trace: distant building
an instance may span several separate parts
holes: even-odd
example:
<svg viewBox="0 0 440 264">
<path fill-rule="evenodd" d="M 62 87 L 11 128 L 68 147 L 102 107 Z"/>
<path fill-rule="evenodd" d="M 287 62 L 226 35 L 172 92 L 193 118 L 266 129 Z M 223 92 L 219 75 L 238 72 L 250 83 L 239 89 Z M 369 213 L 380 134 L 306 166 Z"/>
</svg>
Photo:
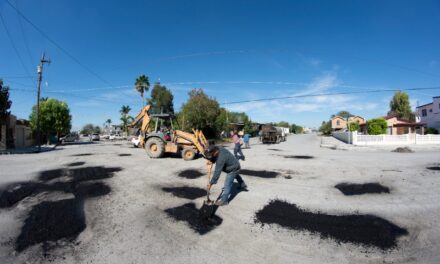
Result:
<svg viewBox="0 0 440 264">
<path fill-rule="evenodd" d="M 111 126 L 107 126 L 103 127 L 102 132 L 103 135 L 122 135 L 123 131 L 121 126 L 119 125 L 109 125 Z"/>
<path fill-rule="evenodd" d="M 388 116 L 384 117 L 387 122 L 388 127 L 387 130 L 387 134 L 392 135 L 413 134 L 413 133 L 424 134 L 424 128 L 425 124 L 423 123 L 418 123 L 409 121 L 409 120 L 398 118 L 396 116 L 390 115 L 392 116 Z"/>
<path fill-rule="evenodd" d="M 437 97 L 433 97 L 433 102 L 423 105 L 416 107 L 417 116 L 420 118 L 420 123 L 425 123 L 427 127 L 435 128 L 436 129 L 440 131 L 440 96 L 435 96 Z"/>
<path fill-rule="evenodd" d="M 5 124 L 0 125 L 0 150 L 4 150 L 8 149 L 29 147 L 33 145 L 32 131 L 29 124 L 29 121 L 22 119 L 18 119 L 13 115 L 9 115 L 6 119 Z"/>
<path fill-rule="evenodd" d="M 347 119 L 340 116 L 334 116 L 331 120 L 331 125 L 332 131 L 343 131 L 347 130 L 347 126 L 348 124 L 356 122 L 360 124 L 358 125 L 363 125 L 367 122 L 366 121 L 363 117 L 359 116 L 353 116 L 348 118 L 348 121 Z"/>
</svg>

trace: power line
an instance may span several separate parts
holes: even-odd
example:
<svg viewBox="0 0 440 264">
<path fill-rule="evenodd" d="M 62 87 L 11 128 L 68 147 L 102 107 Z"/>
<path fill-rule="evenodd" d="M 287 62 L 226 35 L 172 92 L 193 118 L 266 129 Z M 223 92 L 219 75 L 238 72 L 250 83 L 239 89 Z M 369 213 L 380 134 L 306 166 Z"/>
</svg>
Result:
<svg viewBox="0 0 440 264">
<path fill-rule="evenodd" d="M 372 93 L 388 92 L 401 91 L 406 91 L 427 90 L 433 90 L 440 89 L 440 85 L 439 87 L 426 87 L 418 88 L 396 89 L 388 89 L 368 90 L 362 91 L 340 92 L 326 93 L 314 94 L 298 95 L 288 96 L 278 97 L 266 98 L 250 100 L 246 100 L 229 102 L 227 103 L 228 105 L 233 104 L 237 104 L 255 102 L 268 101 L 281 100 L 299 98 L 313 97 L 326 96 L 347 95 L 351 94 Z M 220 105 L 224 105 L 224 102 L 223 104 Z"/>
<path fill-rule="evenodd" d="M 24 63 L 24 62 L 16 46 L 8 29 L 6 25 L 5 21 L 1 12 L 0 13 L 0 19 L 8 37 L 9 41 L 10 41 L 13 48 L 23 68 L 28 75 L 30 75 L 30 74 Z"/>
<path fill-rule="evenodd" d="M 30 62 L 31 65 L 33 65 L 34 60 L 32 55 L 31 54 L 28 42 L 28 40 L 24 31 L 24 29 L 23 24 L 21 19 L 16 12 L 20 27 L 20 28 L 25 45 Z M 15 3 L 18 7 L 17 1 L 18 0 L 15 0 Z"/>
<path fill-rule="evenodd" d="M 14 9 L 17 13 L 19 15 L 27 22 L 45 38 L 66 55 L 80 66 L 90 73 L 91 74 L 103 82 L 109 85 L 113 85 L 112 84 L 103 78 L 87 66 L 81 62 L 60 45 L 51 38 L 42 30 L 31 21 L 17 8 L 8 0 L 6 0 L 6 3 Z"/>
</svg>

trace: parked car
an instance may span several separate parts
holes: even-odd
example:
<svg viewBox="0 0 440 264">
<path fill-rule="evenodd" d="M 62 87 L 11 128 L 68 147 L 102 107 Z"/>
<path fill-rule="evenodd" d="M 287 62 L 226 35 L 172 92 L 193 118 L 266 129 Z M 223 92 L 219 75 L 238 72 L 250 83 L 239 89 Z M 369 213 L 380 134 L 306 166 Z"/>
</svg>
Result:
<svg viewBox="0 0 440 264">
<path fill-rule="evenodd" d="M 90 138 L 91 141 L 99 141 L 100 139 L 100 137 L 98 133 L 95 133 L 91 135 Z"/>
<path fill-rule="evenodd" d="M 110 140 L 115 140 L 116 139 L 116 135 L 115 134 L 111 134 L 109 137 Z"/>
<path fill-rule="evenodd" d="M 79 139 L 79 136 L 76 134 L 70 134 L 70 133 L 66 135 L 59 138 L 59 142 L 61 143 L 70 142 L 74 142 Z"/>
</svg>

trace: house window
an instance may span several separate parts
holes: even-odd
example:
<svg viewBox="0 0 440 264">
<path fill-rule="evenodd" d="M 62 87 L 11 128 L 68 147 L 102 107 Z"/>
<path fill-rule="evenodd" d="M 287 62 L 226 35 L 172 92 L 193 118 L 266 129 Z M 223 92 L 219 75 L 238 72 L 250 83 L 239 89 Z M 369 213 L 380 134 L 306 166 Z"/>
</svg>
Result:
<svg viewBox="0 0 440 264">
<path fill-rule="evenodd" d="M 432 112 L 432 109 L 430 109 L 429 112 Z"/>
<path fill-rule="evenodd" d="M 426 109 L 422 109 L 422 115 L 423 117 L 427 116 L 427 112 Z"/>
<path fill-rule="evenodd" d="M 338 119 L 336 122 L 337 127 L 338 126 L 340 125 L 340 121 Z"/>
</svg>

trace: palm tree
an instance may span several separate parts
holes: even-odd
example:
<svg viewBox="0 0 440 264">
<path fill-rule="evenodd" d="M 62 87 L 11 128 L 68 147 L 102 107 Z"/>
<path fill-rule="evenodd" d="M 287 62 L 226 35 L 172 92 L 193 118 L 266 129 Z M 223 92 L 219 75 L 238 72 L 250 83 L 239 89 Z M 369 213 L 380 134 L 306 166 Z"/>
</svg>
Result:
<svg viewBox="0 0 440 264">
<path fill-rule="evenodd" d="M 105 123 L 106 123 L 109 128 L 112 122 L 111 119 L 107 119 Z"/>
<path fill-rule="evenodd" d="M 121 116 L 120 120 L 122 121 L 122 125 L 125 132 L 128 133 L 128 124 L 132 118 L 133 117 L 128 116 L 128 114 L 131 110 L 132 109 L 128 106 L 130 105 L 123 105 L 121 108 L 120 112 L 122 116 Z"/>
<path fill-rule="evenodd" d="M 135 84 L 135 89 L 140 93 L 142 100 L 142 105 L 144 108 L 144 93 L 148 91 L 150 87 L 148 76 L 142 75 L 141 75 L 136 79 Z"/>
</svg>

